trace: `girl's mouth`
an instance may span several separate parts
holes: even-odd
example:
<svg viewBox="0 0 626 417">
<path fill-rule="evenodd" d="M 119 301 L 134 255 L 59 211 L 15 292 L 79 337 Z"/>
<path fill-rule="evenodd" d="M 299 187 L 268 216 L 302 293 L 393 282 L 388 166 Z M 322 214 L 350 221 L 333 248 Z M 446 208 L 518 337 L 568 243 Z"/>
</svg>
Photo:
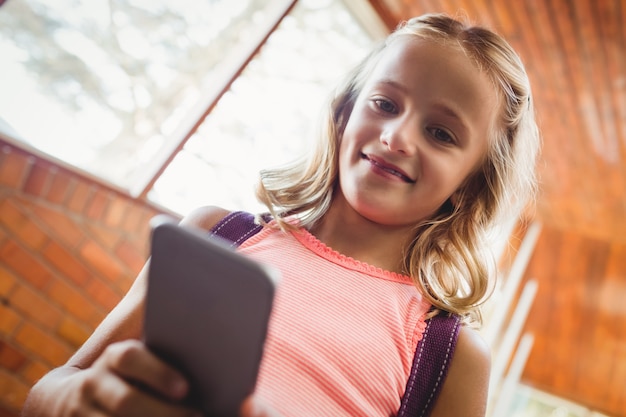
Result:
<svg viewBox="0 0 626 417">
<path fill-rule="evenodd" d="M 374 156 L 367 155 L 361 152 L 361 157 L 376 167 L 386 172 L 399 178 L 403 181 L 407 183 L 413 184 L 417 181 L 408 176 L 406 173 L 399 168 L 393 165 L 388 163 L 381 158 Z"/>
</svg>

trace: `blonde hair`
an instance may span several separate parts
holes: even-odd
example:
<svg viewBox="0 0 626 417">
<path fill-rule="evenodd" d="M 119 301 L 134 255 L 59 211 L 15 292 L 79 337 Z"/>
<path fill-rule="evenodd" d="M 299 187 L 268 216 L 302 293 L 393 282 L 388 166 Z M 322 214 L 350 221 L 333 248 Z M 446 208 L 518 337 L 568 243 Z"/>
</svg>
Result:
<svg viewBox="0 0 626 417">
<path fill-rule="evenodd" d="M 501 112 L 495 131 L 491 133 L 489 149 L 481 167 L 467 178 L 455 193 L 454 205 L 449 199 L 433 217 L 416 226 L 414 239 L 405 252 L 405 267 L 420 291 L 436 308 L 464 316 L 470 320 L 480 321 L 479 306 L 488 295 L 492 287 L 489 257 L 485 251 L 487 232 L 501 220 L 515 216 L 532 198 L 536 190 L 535 163 L 540 144 L 539 134 L 535 121 L 529 81 L 520 58 L 502 37 L 484 28 L 468 25 L 441 14 L 428 14 L 405 21 L 348 74 L 344 83 L 336 90 L 326 117 L 326 131 L 320 135 L 315 149 L 309 158 L 284 168 L 262 171 L 257 196 L 268 208 L 283 230 L 291 227 L 284 220 L 285 216 L 296 215 L 303 227 L 309 228 L 325 214 L 331 202 L 338 178 L 338 150 L 342 134 L 358 96 L 385 48 L 399 37 L 413 36 L 460 48 L 491 80 L 499 96 Z"/>
</svg>

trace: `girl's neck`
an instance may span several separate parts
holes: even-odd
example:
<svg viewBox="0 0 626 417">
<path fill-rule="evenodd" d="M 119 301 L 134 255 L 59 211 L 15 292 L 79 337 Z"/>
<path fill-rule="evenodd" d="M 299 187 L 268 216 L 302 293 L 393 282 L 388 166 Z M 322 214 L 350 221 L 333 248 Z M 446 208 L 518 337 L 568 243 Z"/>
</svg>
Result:
<svg viewBox="0 0 626 417">
<path fill-rule="evenodd" d="M 334 200 L 327 213 L 309 231 L 327 246 L 344 255 L 365 263 L 393 272 L 406 274 L 403 265 L 404 250 L 412 237 L 411 227 L 396 227 L 384 225 L 370 221 L 355 211 L 344 202 Z"/>
</svg>

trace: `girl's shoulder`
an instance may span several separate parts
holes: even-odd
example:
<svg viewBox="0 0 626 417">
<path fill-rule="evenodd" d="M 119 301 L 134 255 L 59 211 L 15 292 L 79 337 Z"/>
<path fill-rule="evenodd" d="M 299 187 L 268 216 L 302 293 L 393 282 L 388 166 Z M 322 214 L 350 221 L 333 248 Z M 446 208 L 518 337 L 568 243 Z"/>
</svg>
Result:
<svg viewBox="0 0 626 417">
<path fill-rule="evenodd" d="M 491 355 L 489 347 L 477 331 L 467 326 L 462 326 L 459 332 L 458 340 L 446 379 L 439 397 L 431 415 L 433 417 L 456 415 L 462 415 L 470 417 L 485 416 L 491 363 Z"/>
<path fill-rule="evenodd" d="M 200 229 L 208 231 L 227 215 L 231 212 L 230 211 L 221 207 L 215 206 L 202 206 L 193 210 L 182 219 L 180 223 L 181 225 Z"/>
</svg>

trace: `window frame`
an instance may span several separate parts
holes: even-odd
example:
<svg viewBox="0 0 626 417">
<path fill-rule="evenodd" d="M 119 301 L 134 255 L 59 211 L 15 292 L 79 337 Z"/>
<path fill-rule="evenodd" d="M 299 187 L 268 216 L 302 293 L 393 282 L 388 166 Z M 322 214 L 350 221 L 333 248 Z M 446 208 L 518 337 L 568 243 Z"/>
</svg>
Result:
<svg viewBox="0 0 626 417">
<path fill-rule="evenodd" d="M 273 7 L 269 12 L 270 17 L 265 26 L 260 28 L 257 36 L 251 37 L 248 44 L 238 49 L 228 61 L 223 64 L 222 70 L 216 77 L 217 81 L 211 90 L 205 92 L 206 96 L 204 102 L 197 105 L 171 135 L 168 141 L 169 146 L 165 146 L 147 171 L 142 180 L 136 182 L 134 187 L 130 188 L 128 193 L 135 198 L 147 199 L 147 195 L 161 174 L 165 171 L 176 155 L 193 135 L 222 97 L 230 88 L 248 64 L 260 50 L 271 35 L 276 29 L 285 16 L 287 16 L 299 0 L 284 0 Z"/>
</svg>

